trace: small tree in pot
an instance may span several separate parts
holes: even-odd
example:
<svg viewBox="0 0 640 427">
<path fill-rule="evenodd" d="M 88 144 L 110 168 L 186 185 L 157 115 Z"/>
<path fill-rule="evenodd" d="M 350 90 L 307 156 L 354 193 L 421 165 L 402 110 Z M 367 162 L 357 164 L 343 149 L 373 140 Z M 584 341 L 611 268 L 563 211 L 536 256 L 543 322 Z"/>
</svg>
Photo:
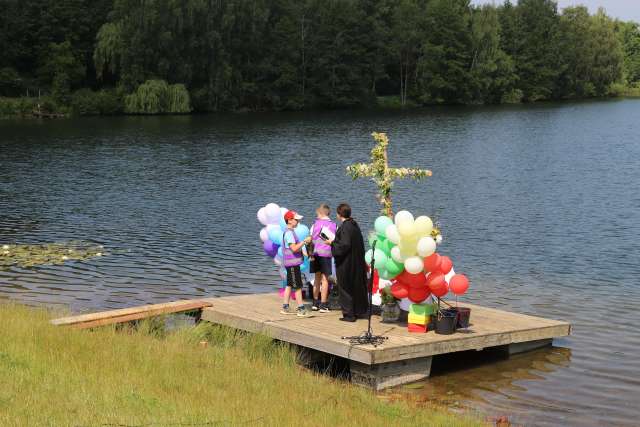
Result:
<svg viewBox="0 0 640 427">
<path fill-rule="evenodd" d="M 381 308 L 382 322 L 385 323 L 393 323 L 398 321 L 400 316 L 400 308 L 398 304 L 397 299 L 393 296 L 391 292 L 391 288 L 388 286 L 380 290 L 382 304 Z"/>
</svg>

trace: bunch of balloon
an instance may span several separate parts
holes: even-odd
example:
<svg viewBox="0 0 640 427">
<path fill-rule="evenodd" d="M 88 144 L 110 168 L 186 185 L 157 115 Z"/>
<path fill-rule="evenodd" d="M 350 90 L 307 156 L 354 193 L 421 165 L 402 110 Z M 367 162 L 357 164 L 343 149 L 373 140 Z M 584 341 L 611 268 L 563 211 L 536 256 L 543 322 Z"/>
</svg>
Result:
<svg viewBox="0 0 640 427">
<path fill-rule="evenodd" d="M 438 298 L 444 297 L 450 290 L 449 284 L 451 279 L 456 276 L 453 270 L 453 264 L 449 257 L 436 254 L 437 243 L 442 242 L 439 233 L 434 233 L 433 221 L 427 216 L 420 216 L 416 218 L 408 211 L 399 211 L 393 220 L 386 216 L 381 216 L 376 219 L 374 225 L 375 232 L 370 235 L 369 242 L 378 241 L 374 255 L 370 249 L 365 255 L 366 262 L 370 265 L 371 257 L 375 255 L 377 273 L 381 280 L 389 280 L 392 294 L 396 299 L 400 300 L 400 307 L 407 312 L 412 303 L 419 304 L 427 302 L 432 295 Z M 455 291 L 451 289 L 457 296 L 466 292 L 465 283 L 468 289 L 468 281 L 464 275 L 458 275 L 462 277 L 455 280 Z"/>
<path fill-rule="evenodd" d="M 270 203 L 259 209 L 257 213 L 257 219 L 264 226 L 260 231 L 260 238 L 262 242 L 264 252 L 268 257 L 273 258 L 274 264 L 278 267 L 281 280 L 280 285 L 281 290 L 286 287 L 286 271 L 283 265 L 283 253 L 282 249 L 284 233 L 287 227 L 284 218 L 284 214 L 289 210 L 284 207 L 280 207 L 277 203 Z M 299 241 L 304 240 L 310 233 L 309 228 L 305 225 L 300 223 L 294 230 Z M 308 273 L 310 265 L 308 257 L 306 255 L 300 269 L 304 274 Z"/>
</svg>

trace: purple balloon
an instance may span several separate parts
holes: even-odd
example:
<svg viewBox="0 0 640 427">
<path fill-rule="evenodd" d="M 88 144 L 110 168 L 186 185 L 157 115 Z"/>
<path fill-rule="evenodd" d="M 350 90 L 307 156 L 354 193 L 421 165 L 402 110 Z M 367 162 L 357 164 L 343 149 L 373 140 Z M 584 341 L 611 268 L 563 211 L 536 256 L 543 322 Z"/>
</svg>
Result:
<svg viewBox="0 0 640 427">
<path fill-rule="evenodd" d="M 266 240 L 268 241 L 263 242 L 263 248 L 266 255 L 270 257 L 274 257 L 276 255 L 279 248 L 279 245 L 274 244 L 271 240 Z"/>
</svg>

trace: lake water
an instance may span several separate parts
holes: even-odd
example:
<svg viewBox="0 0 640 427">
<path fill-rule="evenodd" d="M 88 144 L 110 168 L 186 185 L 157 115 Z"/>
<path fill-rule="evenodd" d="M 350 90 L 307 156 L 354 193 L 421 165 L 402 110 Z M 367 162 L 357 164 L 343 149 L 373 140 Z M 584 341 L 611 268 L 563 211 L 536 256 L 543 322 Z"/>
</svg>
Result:
<svg viewBox="0 0 640 427">
<path fill-rule="evenodd" d="M 309 218 L 318 202 L 350 202 L 363 229 L 370 229 L 378 210 L 371 181 L 352 182 L 343 171 L 352 162 L 368 160 L 372 131 L 388 131 L 391 141 L 390 164 L 433 169 L 433 177 L 421 183 L 397 182 L 394 195 L 395 206 L 438 219 L 445 239 L 439 251 L 452 257 L 456 271 L 468 274 L 472 286 L 464 300 L 508 310 L 571 321 L 574 335 L 555 342 L 553 348 L 486 364 L 465 363 L 466 369 L 435 376 L 413 388 L 400 388 L 386 393 L 412 399 L 442 401 L 454 406 L 477 408 L 493 415 L 506 415 L 525 425 L 637 425 L 640 414 L 640 315 L 640 100 L 609 101 L 492 108 L 441 108 L 403 112 L 345 112 L 166 117 L 126 117 L 43 121 L 0 121 L 0 244 L 82 240 L 104 244 L 107 256 L 63 265 L 0 270 L 0 297 L 35 304 L 65 305 L 76 311 L 112 308 L 184 298 L 273 291 L 279 278 L 273 263 L 262 254 L 255 215 L 258 208 L 271 201 L 296 209 Z"/>
</svg>

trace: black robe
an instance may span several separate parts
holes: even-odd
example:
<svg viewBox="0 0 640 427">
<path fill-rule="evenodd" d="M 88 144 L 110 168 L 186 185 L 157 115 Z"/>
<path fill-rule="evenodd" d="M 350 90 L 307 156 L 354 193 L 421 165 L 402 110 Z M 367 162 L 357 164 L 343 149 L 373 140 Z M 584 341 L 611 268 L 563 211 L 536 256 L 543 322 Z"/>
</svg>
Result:
<svg viewBox="0 0 640 427">
<path fill-rule="evenodd" d="M 332 246 L 332 254 L 335 260 L 337 279 L 339 290 L 340 303 L 344 318 L 364 317 L 368 312 L 368 300 L 366 270 L 364 243 L 361 231 L 357 223 L 352 219 L 347 219 L 337 230 Z"/>
</svg>

